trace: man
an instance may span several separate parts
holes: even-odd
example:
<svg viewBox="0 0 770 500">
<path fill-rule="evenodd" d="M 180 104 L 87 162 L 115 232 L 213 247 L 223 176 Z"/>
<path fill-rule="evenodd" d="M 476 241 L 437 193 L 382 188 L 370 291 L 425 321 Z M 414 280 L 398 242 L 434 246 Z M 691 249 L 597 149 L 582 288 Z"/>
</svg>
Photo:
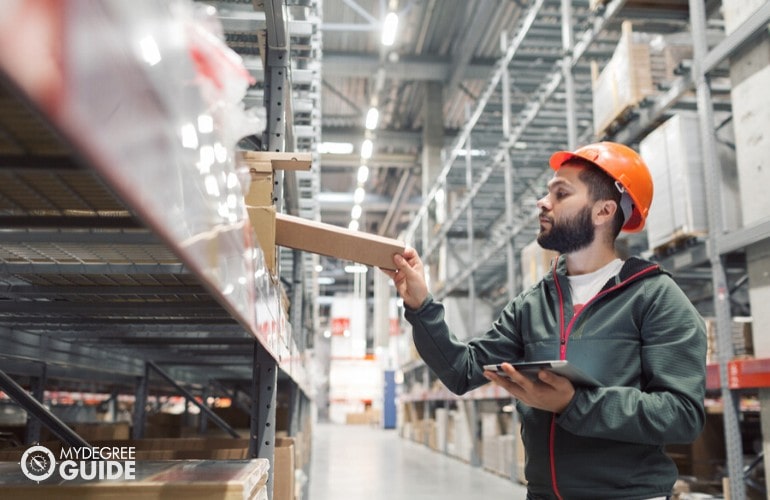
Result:
<svg viewBox="0 0 770 500">
<path fill-rule="evenodd" d="M 642 230 L 652 199 L 652 179 L 646 166 L 635 151 L 621 144 L 601 142 L 570 152 L 556 152 L 549 161 L 554 173 L 545 196 L 536 203 L 540 211 L 538 244 L 561 254 L 544 278 L 510 302 L 484 336 L 460 343 L 447 329 L 443 306 L 432 299 L 425 282 L 422 262 L 413 248 L 393 257 L 398 271 L 390 273 L 406 307 L 406 319 L 413 325 L 413 338 L 420 355 L 449 389 L 460 395 L 490 380 L 506 389 L 515 399 L 521 417 L 529 499 L 638 499 L 667 498 L 677 477 L 677 468 L 664 451 L 665 444 L 691 442 L 700 434 L 704 421 L 706 335 L 704 322 L 682 291 L 658 265 L 635 257 L 620 261 L 613 246 L 620 229 L 632 232 Z M 517 371 L 510 363 L 554 359 L 567 360 L 602 383 L 601 387 L 575 386 L 566 378 L 542 369 L 534 380 Z M 501 363 L 507 378 L 483 369 L 484 365 Z"/>
</svg>

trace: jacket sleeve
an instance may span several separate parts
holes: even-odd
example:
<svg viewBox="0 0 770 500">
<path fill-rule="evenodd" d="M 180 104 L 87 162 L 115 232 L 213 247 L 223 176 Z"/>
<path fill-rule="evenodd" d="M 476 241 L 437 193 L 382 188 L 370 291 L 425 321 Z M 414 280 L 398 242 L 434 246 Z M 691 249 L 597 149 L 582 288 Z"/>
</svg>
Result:
<svg viewBox="0 0 770 500">
<path fill-rule="evenodd" d="M 687 443 L 693 441 L 701 431 L 705 421 L 706 335 L 704 321 L 678 286 L 667 276 L 658 281 L 650 280 L 645 282 L 646 305 L 640 313 L 641 357 L 641 388 L 617 386 L 595 389 L 579 389 L 568 407 L 559 417 L 557 423 L 572 433 L 585 436 L 649 444 Z"/>
<path fill-rule="evenodd" d="M 444 306 L 430 297 L 416 310 L 407 309 L 404 316 L 413 328 L 413 340 L 418 352 L 427 365 L 433 370 L 448 389 L 457 394 L 465 393 L 488 382 L 483 375 L 483 365 L 515 361 L 523 358 L 523 349 L 520 336 L 516 334 L 513 309 L 513 305 L 509 304 L 492 326 L 483 336 L 464 342 L 460 341 L 450 331 L 444 319 Z"/>
</svg>

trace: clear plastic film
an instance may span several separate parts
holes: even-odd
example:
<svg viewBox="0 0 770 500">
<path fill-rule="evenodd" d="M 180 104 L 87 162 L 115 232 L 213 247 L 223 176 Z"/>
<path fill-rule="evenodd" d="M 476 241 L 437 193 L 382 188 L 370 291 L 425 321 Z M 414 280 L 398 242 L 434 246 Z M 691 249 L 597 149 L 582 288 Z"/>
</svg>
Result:
<svg viewBox="0 0 770 500">
<path fill-rule="evenodd" d="M 242 99 L 253 82 L 240 57 L 226 45 L 214 8 L 187 0 L 92 0 L 32 1 L 16 0 L 9 3 L 0 21 L 0 68 L 24 90 L 108 183 L 211 289 L 221 302 L 273 352 L 280 330 L 280 297 L 266 270 L 262 253 L 249 223 L 243 195 L 249 175 L 238 167 L 234 152 L 240 138 L 264 131 L 264 109 L 245 109 Z"/>
</svg>

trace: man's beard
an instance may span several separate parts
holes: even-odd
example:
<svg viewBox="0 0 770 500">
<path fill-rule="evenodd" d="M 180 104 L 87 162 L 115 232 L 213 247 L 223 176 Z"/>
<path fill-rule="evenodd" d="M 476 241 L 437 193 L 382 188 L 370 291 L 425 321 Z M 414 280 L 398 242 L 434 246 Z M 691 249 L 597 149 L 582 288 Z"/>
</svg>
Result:
<svg viewBox="0 0 770 500">
<path fill-rule="evenodd" d="M 590 206 L 586 206 L 578 213 L 570 219 L 559 222 L 553 221 L 549 231 L 541 230 L 537 237 L 537 241 L 542 248 L 549 250 L 553 250 L 563 254 L 575 252 L 584 248 L 591 244 L 594 240 L 595 236 L 595 229 L 592 222 L 592 210 Z"/>
</svg>

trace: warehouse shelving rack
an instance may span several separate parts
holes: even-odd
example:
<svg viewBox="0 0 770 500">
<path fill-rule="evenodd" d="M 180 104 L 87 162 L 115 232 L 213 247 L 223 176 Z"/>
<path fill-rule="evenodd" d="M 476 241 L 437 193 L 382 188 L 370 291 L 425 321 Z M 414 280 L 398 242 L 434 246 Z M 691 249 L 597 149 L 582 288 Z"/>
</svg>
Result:
<svg viewBox="0 0 770 500">
<path fill-rule="evenodd" d="M 721 1 L 646 2 L 642 7 L 631 1 L 614 0 L 591 12 L 586 2 L 530 2 L 513 39 L 504 49 L 465 128 L 457 136 L 436 180 L 407 232 L 428 265 L 447 266 L 436 262 L 451 239 L 450 253 L 460 254 L 456 270 L 447 272 L 448 279 L 434 283 L 437 298 L 464 295 L 471 302 L 481 298 L 499 309 L 518 291 L 516 258 L 522 247 L 534 239 L 535 196 L 550 174 L 543 171 L 551 151 L 572 148 L 595 139 L 591 121 L 591 89 L 587 66 L 588 60 L 607 61 L 615 43 L 620 19 L 629 19 L 643 31 L 668 31 L 691 28 L 695 52 L 692 64 L 656 96 L 646 99 L 625 120 L 606 132 L 606 138 L 634 145 L 677 109 L 696 109 L 700 115 L 702 144 L 715 144 L 713 110 L 730 110 L 729 91 L 710 77 L 722 71 L 721 63 L 769 25 L 770 4 L 766 3 L 731 35 L 712 42 Z M 731 342 L 729 293 L 712 295 L 720 357 L 718 363 L 708 367 L 708 389 L 720 392 L 724 402 L 725 432 L 731 498 L 745 498 L 737 391 L 768 386 L 768 360 L 734 360 Z M 709 236 L 659 259 L 665 268 L 682 278 L 698 266 L 701 291 L 704 274 L 711 280 L 713 290 L 729 290 L 736 260 L 739 275 L 746 274 L 740 256 L 743 249 L 770 237 L 770 220 L 763 220 L 729 233 L 722 230 L 717 216 L 720 206 L 710 203 Z M 405 402 L 459 399 L 443 390 L 429 391 L 436 378 L 419 360 L 405 365 Z M 432 204 L 437 192 L 454 190 L 462 193 L 443 224 L 431 219 Z M 707 150 L 705 170 L 711 200 L 719 199 L 717 154 Z M 473 147 L 495 151 L 481 165 L 459 160 L 458 150 Z M 524 73 L 518 70 L 529 60 L 533 43 L 538 43 L 540 66 L 530 64 Z M 464 396 L 470 399 L 495 397 L 483 389 Z M 628 239 L 630 252 L 646 252 L 639 241 Z M 512 84 L 516 86 L 516 99 L 511 98 Z M 464 216 L 472 210 L 473 222 Z M 416 383 L 421 389 L 409 390 Z"/>
<path fill-rule="evenodd" d="M 147 394 L 181 394 L 191 403 L 208 396 L 231 396 L 251 414 L 249 457 L 273 458 L 278 403 L 289 408 L 288 435 L 296 435 L 309 421 L 313 389 L 306 373 L 306 349 L 315 318 L 307 304 L 313 293 L 312 258 L 290 253 L 287 273 L 292 302 L 287 315 L 281 306 L 281 285 L 269 276 L 245 211 L 224 217 L 200 183 L 193 165 L 160 165 L 146 163 L 140 152 L 154 140 L 152 133 L 136 135 L 148 142 L 122 149 L 107 142 L 100 123 L 83 123 L 67 113 L 51 114 L 30 92 L 26 82 L 7 67 L 0 68 L 0 211 L 0 389 L 12 396 L 71 446 L 85 442 L 40 405 L 46 387 L 133 394 L 136 402 L 132 437 L 141 438 Z M 217 5 L 228 42 L 251 54 L 266 55 L 265 64 L 245 64 L 256 82 L 247 93 L 246 104 L 263 104 L 268 111 L 265 137 L 241 141 L 244 148 L 262 142 L 269 151 L 314 150 L 320 129 L 317 103 L 320 76 L 317 67 L 295 69 L 291 61 L 296 53 L 320 63 L 320 1 L 299 10 L 304 19 L 296 22 L 284 1 L 248 4 L 249 12 L 227 17 L 244 4 L 223 2 Z M 279 180 L 278 208 L 312 218 L 316 216 L 317 169 Z M 153 118 L 129 114 L 127 133 L 144 129 Z M 210 420 L 234 436 L 236 431 L 202 407 L 201 428 Z M 244 196 L 239 182 L 230 182 L 222 198 Z M 22 385 L 33 387 L 33 397 L 28 396 Z M 79 101 L 73 105 L 87 108 L 91 101 Z M 239 391 L 247 395 L 248 404 L 242 405 Z"/>
</svg>

